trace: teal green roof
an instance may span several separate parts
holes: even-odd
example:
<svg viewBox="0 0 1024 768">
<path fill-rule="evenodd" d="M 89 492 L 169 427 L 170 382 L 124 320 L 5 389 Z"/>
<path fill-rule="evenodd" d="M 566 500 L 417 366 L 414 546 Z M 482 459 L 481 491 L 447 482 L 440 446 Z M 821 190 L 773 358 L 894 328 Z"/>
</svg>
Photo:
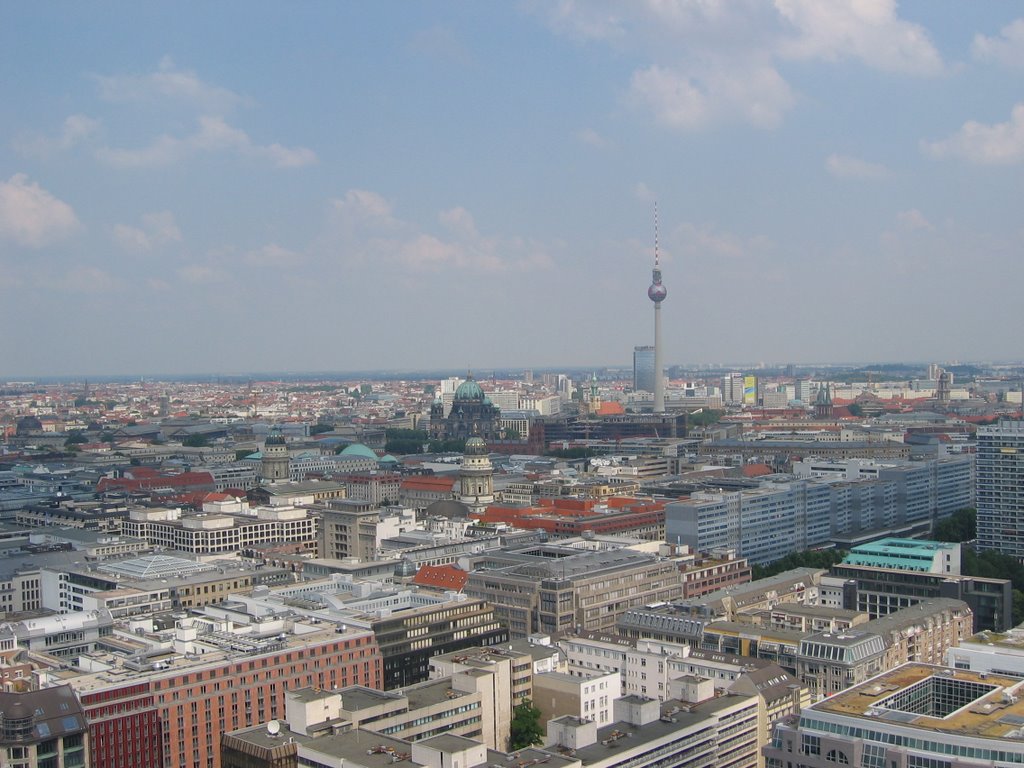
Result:
<svg viewBox="0 0 1024 768">
<path fill-rule="evenodd" d="M 909 539 L 888 538 L 854 547 L 844 560 L 844 564 L 926 572 L 931 571 L 935 556 L 938 552 L 954 549 L 956 545 L 951 543 Z"/>
<path fill-rule="evenodd" d="M 399 463 L 397 458 L 389 454 L 387 454 L 379 459 L 380 463 Z"/>
<path fill-rule="evenodd" d="M 454 397 L 455 400 L 484 400 L 484 395 L 483 391 L 477 382 L 470 377 L 459 386 L 456 391 Z"/>
<path fill-rule="evenodd" d="M 348 446 L 341 451 L 340 456 L 355 456 L 374 459 L 377 460 L 378 456 L 373 450 L 362 444 L 356 443 Z"/>
</svg>

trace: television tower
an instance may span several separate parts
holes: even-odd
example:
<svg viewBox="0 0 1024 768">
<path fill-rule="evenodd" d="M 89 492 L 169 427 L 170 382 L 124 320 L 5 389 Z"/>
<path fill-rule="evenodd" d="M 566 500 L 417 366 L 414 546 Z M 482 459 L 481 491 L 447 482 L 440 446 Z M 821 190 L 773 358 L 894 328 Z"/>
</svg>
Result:
<svg viewBox="0 0 1024 768">
<path fill-rule="evenodd" d="M 655 379 L 654 388 L 654 413 L 665 413 L 663 367 L 663 354 L 661 332 L 661 305 L 667 295 L 667 290 L 662 283 L 658 242 L 658 223 L 657 206 L 655 202 L 654 211 L 654 265 L 652 273 L 652 283 L 647 292 L 649 299 L 654 302 L 655 318 L 655 336 L 654 347 L 655 351 L 654 368 Z"/>
</svg>

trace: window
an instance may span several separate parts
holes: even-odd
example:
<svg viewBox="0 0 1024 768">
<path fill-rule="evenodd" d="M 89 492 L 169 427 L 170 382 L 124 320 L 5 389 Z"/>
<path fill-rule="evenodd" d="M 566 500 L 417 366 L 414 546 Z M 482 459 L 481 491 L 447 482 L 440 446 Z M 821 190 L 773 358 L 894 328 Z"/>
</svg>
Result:
<svg viewBox="0 0 1024 768">
<path fill-rule="evenodd" d="M 810 755 L 820 755 L 821 753 L 820 737 L 812 735 L 803 734 L 801 738 L 801 750 L 803 754 Z"/>
</svg>

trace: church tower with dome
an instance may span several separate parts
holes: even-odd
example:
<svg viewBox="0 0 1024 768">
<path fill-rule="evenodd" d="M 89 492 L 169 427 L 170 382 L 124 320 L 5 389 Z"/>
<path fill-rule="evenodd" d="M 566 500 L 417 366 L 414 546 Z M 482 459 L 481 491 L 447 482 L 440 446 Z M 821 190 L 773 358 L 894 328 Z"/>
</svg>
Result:
<svg viewBox="0 0 1024 768">
<path fill-rule="evenodd" d="M 446 416 L 443 402 L 438 398 L 431 407 L 430 416 L 430 439 L 435 440 L 466 440 L 475 436 L 480 438 L 485 442 L 498 439 L 500 427 L 500 410 L 486 395 L 470 373 L 455 391 L 451 409 Z"/>
<path fill-rule="evenodd" d="M 262 479 L 266 482 L 271 482 L 290 479 L 290 454 L 283 434 L 275 427 L 265 441 L 262 453 L 261 472 Z"/>
<path fill-rule="evenodd" d="M 459 472 L 459 480 L 455 497 L 457 501 L 467 506 L 472 514 L 482 514 L 495 500 L 493 484 L 493 467 L 489 458 L 487 446 L 483 439 L 475 436 L 468 439 L 465 447 L 462 466 Z"/>
</svg>

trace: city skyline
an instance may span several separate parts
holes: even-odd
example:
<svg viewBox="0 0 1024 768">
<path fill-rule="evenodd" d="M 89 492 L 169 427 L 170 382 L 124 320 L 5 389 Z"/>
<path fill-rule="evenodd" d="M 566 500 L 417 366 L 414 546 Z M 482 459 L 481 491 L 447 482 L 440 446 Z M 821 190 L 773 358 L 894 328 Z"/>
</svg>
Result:
<svg viewBox="0 0 1024 768">
<path fill-rule="evenodd" d="M 0 93 L 0 299 L 13 329 L 0 345 L 6 376 L 184 375 L 203 372 L 431 370 L 626 366 L 634 346 L 654 343 L 645 291 L 653 258 L 651 207 L 658 198 L 661 263 L 673 296 L 663 309 L 665 365 L 719 361 L 1014 360 L 1020 305 L 992 296 L 998 285 L 1022 279 L 1017 209 L 1024 157 L 1024 101 L 1015 86 L 1024 65 L 1024 13 L 1005 3 L 895 2 L 581 3 L 560 3 L 376 5 L 225 3 L 216 6 L 112 3 L 99 9 L 68 4 L 11 6 L 0 34 L 7 77 Z"/>
</svg>

